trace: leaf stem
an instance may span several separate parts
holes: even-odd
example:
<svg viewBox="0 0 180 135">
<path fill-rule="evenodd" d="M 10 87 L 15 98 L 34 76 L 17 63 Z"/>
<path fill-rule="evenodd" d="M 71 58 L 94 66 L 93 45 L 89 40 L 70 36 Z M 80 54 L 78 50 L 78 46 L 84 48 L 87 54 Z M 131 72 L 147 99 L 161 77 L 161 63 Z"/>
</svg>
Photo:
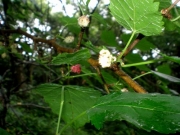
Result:
<svg viewBox="0 0 180 135">
<path fill-rule="evenodd" d="M 60 122 L 62 111 L 63 106 L 64 102 L 64 86 L 62 86 L 61 95 L 61 100 L 60 107 L 58 120 L 56 132 L 56 135 L 60 135 L 57 133 L 59 132 Z"/>
<path fill-rule="evenodd" d="M 127 67 L 136 66 L 148 64 L 157 62 L 157 60 L 151 60 L 142 62 L 137 63 L 129 64 L 124 65 L 123 62 L 121 66 L 123 67 Z"/>
<path fill-rule="evenodd" d="M 84 1 L 80 0 L 80 2 L 78 2 L 80 10 L 84 16 L 84 12 L 81 6 L 81 3 L 82 1 L 85 6 Z"/>
<path fill-rule="evenodd" d="M 153 73 L 150 71 L 146 73 L 145 73 L 134 78 L 132 79 L 134 80 L 139 78 L 148 74 L 149 74 Z"/>
<path fill-rule="evenodd" d="M 68 76 L 68 80 L 70 78 L 75 78 L 80 77 L 93 75 L 97 76 L 97 73 L 86 73 L 88 74 L 83 74 L 71 76 Z"/>
<path fill-rule="evenodd" d="M 136 32 L 137 31 L 133 31 L 133 32 L 128 42 L 125 47 L 121 53 L 118 57 L 118 60 L 120 60 L 127 49 L 131 42 Z"/>
<path fill-rule="evenodd" d="M 179 16 L 173 19 L 171 19 L 172 22 L 177 21 L 179 18 L 180 20 L 180 14 Z"/>
</svg>

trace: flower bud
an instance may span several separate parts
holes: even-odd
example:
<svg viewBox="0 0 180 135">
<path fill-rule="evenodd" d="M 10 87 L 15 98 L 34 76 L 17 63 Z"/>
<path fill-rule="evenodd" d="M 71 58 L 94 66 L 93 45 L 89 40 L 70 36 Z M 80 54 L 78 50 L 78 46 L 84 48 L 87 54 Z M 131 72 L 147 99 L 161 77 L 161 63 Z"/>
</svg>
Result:
<svg viewBox="0 0 180 135">
<path fill-rule="evenodd" d="M 128 92 L 128 89 L 127 88 L 123 88 L 122 90 L 121 88 L 121 92 Z"/>
<path fill-rule="evenodd" d="M 74 40 L 74 36 L 67 36 L 64 40 L 65 43 L 72 43 Z"/>
<path fill-rule="evenodd" d="M 89 25 L 90 21 L 89 17 L 87 16 L 89 15 L 84 15 L 78 18 L 78 23 L 80 26 L 81 27 L 87 27 Z"/>
</svg>

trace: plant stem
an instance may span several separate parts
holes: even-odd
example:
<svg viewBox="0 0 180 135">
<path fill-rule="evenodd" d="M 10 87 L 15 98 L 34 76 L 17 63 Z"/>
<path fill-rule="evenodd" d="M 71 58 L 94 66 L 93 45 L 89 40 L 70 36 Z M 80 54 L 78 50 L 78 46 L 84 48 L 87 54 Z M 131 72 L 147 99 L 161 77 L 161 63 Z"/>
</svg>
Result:
<svg viewBox="0 0 180 135">
<path fill-rule="evenodd" d="M 69 76 L 68 79 L 73 78 L 81 77 L 86 76 L 94 75 L 97 76 L 97 73 L 86 73 L 88 74 L 83 74 L 79 75 Z"/>
<path fill-rule="evenodd" d="M 147 61 L 137 63 L 122 65 L 124 64 L 120 65 L 123 67 L 127 67 L 136 66 L 148 64 L 157 62 L 157 60 L 151 60 Z"/>
<path fill-rule="evenodd" d="M 60 122 L 62 111 L 63 106 L 64 102 L 64 87 L 63 85 L 61 92 L 61 100 L 60 107 L 58 120 L 56 132 L 56 135 L 60 135 L 57 133 L 59 132 Z"/>
<path fill-rule="evenodd" d="M 120 60 L 127 49 L 131 42 L 136 32 L 137 31 L 133 31 L 133 32 L 128 42 L 123 50 L 118 57 L 118 60 Z"/>
<path fill-rule="evenodd" d="M 80 10 L 84 16 L 84 11 L 82 10 L 81 3 L 82 1 L 83 3 L 85 2 L 81 0 L 80 2 L 78 2 Z M 85 5 L 86 4 L 84 4 L 84 5 Z"/>
<path fill-rule="evenodd" d="M 173 22 L 178 20 L 179 18 L 180 20 L 180 16 L 177 17 L 171 20 Z"/>
<path fill-rule="evenodd" d="M 145 73 L 134 78 L 132 79 L 134 80 L 139 78 L 148 74 L 149 74 L 153 73 L 150 71 L 146 73 Z"/>
<path fill-rule="evenodd" d="M 137 45 L 139 41 L 145 37 L 145 36 L 139 33 L 135 40 L 133 40 L 133 41 L 128 47 L 122 57 L 123 58 Z"/>
<path fill-rule="evenodd" d="M 168 13 L 180 0 L 176 0 L 171 6 L 167 8 Z"/>
</svg>

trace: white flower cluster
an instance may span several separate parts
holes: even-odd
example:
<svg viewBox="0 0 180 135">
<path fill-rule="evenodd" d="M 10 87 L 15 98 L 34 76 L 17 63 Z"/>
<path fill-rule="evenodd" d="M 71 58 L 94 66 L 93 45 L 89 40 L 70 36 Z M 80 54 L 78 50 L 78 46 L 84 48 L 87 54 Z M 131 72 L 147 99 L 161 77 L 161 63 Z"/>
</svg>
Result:
<svg viewBox="0 0 180 135">
<path fill-rule="evenodd" d="M 109 67 L 112 65 L 110 64 L 116 61 L 116 57 L 112 56 L 110 52 L 108 52 L 110 51 L 106 49 L 102 49 L 99 53 L 99 63 L 102 67 L 103 68 Z"/>
<path fill-rule="evenodd" d="M 89 25 L 90 21 L 89 17 L 87 16 L 89 15 L 84 15 L 78 18 L 78 23 L 80 26 L 81 27 L 87 27 Z"/>
</svg>

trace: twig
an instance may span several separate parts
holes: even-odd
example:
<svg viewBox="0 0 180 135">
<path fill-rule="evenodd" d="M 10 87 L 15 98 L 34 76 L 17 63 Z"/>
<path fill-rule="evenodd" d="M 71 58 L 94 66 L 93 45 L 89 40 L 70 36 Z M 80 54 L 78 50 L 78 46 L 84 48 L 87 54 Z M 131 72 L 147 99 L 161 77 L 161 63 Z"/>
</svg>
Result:
<svg viewBox="0 0 180 135">
<path fill-rule="evenodd" d="M 105 89 L 107 94 L 111 93 L 110 92 L 108 88 L 108 86 L 105 80 L 104 79 L 104 78 L 101 73 L 98 67 L 95 67 L 96 70 L 103 83 L 104 87 L 104 89 Z"/>
<path fill-rule="evenodd" d="M 76 48 L 76 50 L 79 50 L 81 45 L 81 44 L 83 37 L 85 31 L 87 36 L 88 36 L 89 31 L 89 27 L 85 27 L 87 28 L 81 28 L 81 32 L 79 33 L 78 42 Z M 101 0 L 98 0 L 98 2 L 90 14 L 93 14 L 95 11 L 100 1 Z M 90 20 L 89 25 L 90 25 L 92 20 L 92 16 L 89 17 Z M 80 10 L 81 12 L 84 10 Z M 81 8 L 80 7 L 80 9 L 81 9 Z"/>
<path fill-rule="evenodd" d="M 147 93 L 145 89 L 141 86 L 128 75 L 121 69 L 119 68 L 117 64 L 113 64 L 111 67 L 111 68 L 115 73 L 116 74 L 121 78 L 131 87 L 137 92 L 140 93 Z M 88 60 L 89 63 L 93 66 L 99 66 L 99 65 L 98 61 L 91 58 L 91 59 Z"/>
<path fill-rule="evenodd" d="M 171 6 L 167 8 L 168 13 L 180 0 L 176 0 Z"/>
<path fill-rule="evenodd" d="M 62 0 L 58 0 L 61 2 L 64 12 L 67 14 L 65 6 L 63 4 Z"/>
<path fill-rule="evenodd" d="M 113 64 L 111 67 L 112 70 L 119 76 L 128 84 L 130 85 L 128 86 L 131 86 L 136 92 L 141 93 L 147 93 L 145 89 L 136 82 L 137 81 L 132 80 L 132 78 L 119 68 L 117 64 Z"/>
<path fill-rule="evenodd" d="M 94 8 L 90 14 L 93 14 L 96 10 L 101 0 L 98 0 L 97 3 Z M 92 17 L 91 19 L 90 17 L 90 23 L 91 21 Z"/>
<path fill-rule="evenodd" d="M 123 58 L 133 49 L 142 38 L 144 38 L 144 35 L 140 34 L 139 34 L 135 40 L 131 43 L 124 53 L 122 57 Z"/>
<path fill-rule="evenodd" d="M 26 79 L 22 81 L 13 88 L 10 90 L 10 92 L 17 91 L 21 85 L 27 81 L 27 79 Z"/>
<path fill-rule="evenodd" d="M 73 49 L 66 48 L 62 47 L 58 44 L 56 43 L 54 39 L 49 40 L 41 38 L 40 38 L 33 36 L 30 34 L 24 31 L 19 28 L 15 30 L 10 30 L 12 29 L 8 30 L 0 30 L 0 32 L 2 35 L 7 34 L 5 33 L 11 34 L 15 33 L 23 35 L 31 39 L 36 42 L 46 43 L 47 44 L 53 47 L 58 51 L 56 52 L 65 52 L 72 53 L 73 51 Z"/>
<path fill-rule="evenodd" d="M 169 19 L 173 18 L 172 17 L 170 13 L 169 12 L 180 0 L 176 0 L 172 5 L 169 6 L 171 7 L 166 8 L 161 10 L 161 14 L 165 17 Z"/>
<path fill-rule="evenodd" d="M 81 28 L 81 30 L 79 34 L 78 41 L 76 48 L 76 50 L 79 50 L 81 45 L 82 40 L 83 38 L 84 32 L 86 28 Z"/>
<path fill-rule="evenodd" d="M 7 69 L 4 73 L 2 77 L 2 81 L 3 79 L 10 70 L 11 69 Z"/>
<path fill-rule="evenodd" d="M 34 39 L 36 42 L 40 42 L 48 44 L 53 47 L 54 47 L 55 50 L 59 53 L 63 52 L 72 53 L 74 52 L 74 49 L 66 48 L 59 45 L 54 41 L 56 40 L 49 40 L 41 38 L 38 38 L 31 35 L 24 31 L 23 31 L 19 28 L 16 30 L 0 30 L 1 35 L 2 34 L 7 33 L 16 33 L 24 35 L 29 38 Z M 119 69 L 116 65 L 115 67 L 117 68 L 112 68 L 114 72 L 128 84 L 137 92 L 142 93 L 146 93 L 146 91 L 138 84 L 134 81 L 133 82 L 132 78 L 122 71 L 122 69 Z M 99 65 L 98 61 L 91 58 L 87 60 L 89 61 L 88 62 L 94 67 L 98 67 Z"/>
<path fill-rule="evenodd" d="M 11 94 L 14 94 L 22 92 L 30 91 L 35 88 L 33 87 L 31 88 L 29 88 L 21 90 L 16 91 L 12 91 Z"/>
<path fill-rule="evenodd" d="M 23 103 L 18 103 L 10 106 L 14 107 L 18 106 L 23 107 L 25 107 L 23 106 L 28 107 L 33 107 L 45 109 L 50 109 L 50 107 L 39 106 L 39 105 L 27 103 L 21 104 Z"/>
</svg>

